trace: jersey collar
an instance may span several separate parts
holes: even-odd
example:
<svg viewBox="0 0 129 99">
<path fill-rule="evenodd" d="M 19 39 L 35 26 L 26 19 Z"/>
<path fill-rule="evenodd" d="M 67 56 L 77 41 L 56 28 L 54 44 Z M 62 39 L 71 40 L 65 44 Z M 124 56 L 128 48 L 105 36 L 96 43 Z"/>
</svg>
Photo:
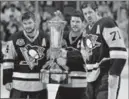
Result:
<svg viewBox="0 0 129 99">
<path fill-rule="evenodd" d="M 33 32 L 36 32 L 36 35 L 32 38 L 29 37 L 25 31 L 24 32 L 25 37 L 31 42 L 34 42 L 37 37 L 38 37 L 39 33 L 39 31 L 37 29 Z"/>
<path fill-rule="evenodd" d="M 82 34 L 82 32 L 77 36 L 76 36 L 75 40 L 72 40 L 72 32 L 69 33 L 69 38 L 70 44 L 71 44 L 75 43 Z"/>
</svg>

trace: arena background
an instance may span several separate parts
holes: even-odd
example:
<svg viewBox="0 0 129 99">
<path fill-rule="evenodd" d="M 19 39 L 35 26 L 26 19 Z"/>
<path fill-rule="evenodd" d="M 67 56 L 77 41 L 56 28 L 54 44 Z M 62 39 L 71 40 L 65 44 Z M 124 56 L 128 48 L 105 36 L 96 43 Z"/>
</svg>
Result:
<svg viewBox="0 0 129 99">
<path fill-rule="evenodd" d="M 4 51 L 4 46 L 8 40 L 11 35 L 16 32 L 22 29 L 20 23 L 21 14 L 25 11 L 27 10 L 32 11 L 36 14 L 37 20 L 37 27 L 41 29 L 46 32 L 47 32 L 47 22 L 52 16 L 54 11 L 59 10 L 62 12 L 66 20 L 69 21 L 70 16 L 73 12 L 75 9 L 80 10 L 80 5 L 85 1 L 0 1 L 0 40 L 2 40 L 3 46 L 3 53 Z M 108 16 L 114 19 L 117 23 L 123 34 L 124 39 L 127 49 L 129 48 L 128 43 L 129 25 L 129 1 L 97 1 L 98 6 L 100 13 L 103 17 L 107 17 Z M 128 60 L 124 68 L 121 76 L 122 76 L 121 86 L 120 91 L 119 98 L 117 99 L 128 99 L 128 76 Z M 9 93 L 4 87 L 2 84 L 2 68 L 0 65 L 1 70 L 0 75 L 1 82 L 0 89 L 0 98 L 8 98 Z M 49 99 L 54 99 L 56 92 L 57 88 L 58 90 L 58 85 L 49 84 L 48 86 L 49 90 Z M 69 27 L 69 23 L 68 21 L 67 28 Z M 85 22 L 84 22 L 85 24 L 87 23 Z"/>
</svg>

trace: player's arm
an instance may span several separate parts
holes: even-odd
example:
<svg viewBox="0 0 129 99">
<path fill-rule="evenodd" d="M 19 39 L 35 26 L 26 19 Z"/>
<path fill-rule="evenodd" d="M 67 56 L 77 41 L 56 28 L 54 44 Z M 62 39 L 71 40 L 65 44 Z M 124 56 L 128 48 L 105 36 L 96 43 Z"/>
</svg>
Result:
<svg viewBox="0 0 129 99">
<path fill-rule="evenodd" d="M 79 64 L 84 64 L 84 61 L 82 55 L 80 51 L 74 48 L 62 48 L 59 56 L 60 56 L 57 60 L 58 64 L 61 65 L 65 65 L 70 66 L 72 64 L 79 66 L 81 65 Z"/>
<path fill-rule="evenodd" d="M 3 65 L 3 83 L 4 85 L 8 83 L 11 83 L 12 81 L 12 77 L 14 66 L 14 59 L 16 55 L 15 49 L 13 43 L 13 41 L 8 41 L 7 44 L 4 49 L 4 55 L 3 62 L 2 67 Z"/>
<path fill-rule="evenodd" d="M 115 22 L 113 21 L 108 21 L 103 29 L 103 33 L 102 34 L 109 48 L 110 58 L 111 58 L 110 62 L 112 66 L 111 65 L 110 72 L 109 70 L 110 75 L 115 75 L 119 76 L 121 73 L 125 64 L 127 56 L 127 52 L 126 49 L 122 35 L 121 31 L 120 30 L 117 26 Z"/>
<path fill-rule="evenodd" d="M 79 64 L 77 65 L 81 64 L 84 64 L 84 62 L 81 54 L 79 50 L 67 50 L 67 64 L 69 67 L 69 64 Z"/>
<path fill-rule="evenodd" d="M 62 47 L 60 55 L 57 59 L 57 63 L 62 66 L 66 66 L 65 65 L 69 67 L 69 66 L 74 65 L 75 67 L 78 66 L 80 66 L 81 63 L 83 66 L 84 62 L 82 56 L 80 52 L 81 51 L 75 50 L 68 50 L 67 48 L 67 50 L 63 48 Z M 75 66 L 75 65 L 76 65 L 77 66 Z"/>
</svg>

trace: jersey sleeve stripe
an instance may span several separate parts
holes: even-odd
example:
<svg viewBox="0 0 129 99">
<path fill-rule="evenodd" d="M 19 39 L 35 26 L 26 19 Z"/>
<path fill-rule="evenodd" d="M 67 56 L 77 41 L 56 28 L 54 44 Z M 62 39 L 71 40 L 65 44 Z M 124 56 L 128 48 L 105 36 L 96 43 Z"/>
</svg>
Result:
<svg viewBox="0 0 129 99">
<path fill-rule="evenodd" d="M 86 64 L 87 70 L 91 70 L 95 68 L 99 68 L 99 64 L 97 63 L 95 64 L 87 64 L 87 66 Z"/>
<path fill-rule="evenodd" d="M 86 77 L 86 72 L 78 71 L 72 71 L 69 75 L 72 77 L 76 76 L 77 77 Z"/>
<path fill-rule="evenodd" d="M 3 62 L 14 62 L 14 60 L 12 59 L 3 59 Z"/>
<path fill-rule="evenodd" d="M 122 51 L 126 51 L 126 48 L 118 47 L 111 47 L 109 48 L 111 52 L 113 50 Z"/>
<path fill-rule="evenodd" d="M 38 91 L 42 90 L 46 88 L 46 85 L 38 81 L 27 81 L 17 80 L 13 80 L 13 88 L 18 89 L 25 91 Z M 26 86 L 28 87 L 25 87 Z M 32 86 L 33 86 L 33 87 L 32 88 Z"/>
<path fill-rule="evenodd" d="M 38 79 L 34 78 L 28 78 L 30 79 L 26 78 L 21 78 L 13 77 L 12 76 L 13 80 L 24 81 L 39 81 L 41 79 L 37 78 Z"/>
<path fill-rule="evenodd" d="M 2 64 L 3 69 L 13 69 L 14 67 L 14 63 L 6 62 Z"/>
<path fill-rule="evenodd" d="M 110 57 L 113 58 L 117 58 L 126 59 L 128 55 L 127 56 L 127 52 L 123 51 L 110 51 Z"/>
<path fill-rule="evenodd" d="M 13 72 L 13 77 L 20 78 L 35 79 L 39 78 L 39 73 L 25 73 Z"/>
</svg>

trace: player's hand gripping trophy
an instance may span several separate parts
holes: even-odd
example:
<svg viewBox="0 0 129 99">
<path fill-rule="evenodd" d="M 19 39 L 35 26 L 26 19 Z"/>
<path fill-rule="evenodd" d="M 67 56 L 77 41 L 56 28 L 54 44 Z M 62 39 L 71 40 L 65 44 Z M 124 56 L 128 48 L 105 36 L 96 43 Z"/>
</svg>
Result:
<svg viewBox="0 0 129 99">
<path fill-rule="evenodd" d="M 69 83 L 68 71 L 68 67 L 62 64 L 63 65 L 58 64 L 57 61 L 58 57 L 60 57 L 60 53 L 62 52 L 62 44 L 63 36 L 64 28 L 66 24 L 66 21 L 64 21 L 63 17 L 60 11 L 56 11 L 55 14 L 55 15 L 49 22 L 48 20 L 48 24 L 50 31 L 50 42 L 49 57 L 49 61 L 44 65 L 42 71 L 41 69 L 40 78 L 43 83 L 55 83 L 60 84 Z"/>
</svg>

